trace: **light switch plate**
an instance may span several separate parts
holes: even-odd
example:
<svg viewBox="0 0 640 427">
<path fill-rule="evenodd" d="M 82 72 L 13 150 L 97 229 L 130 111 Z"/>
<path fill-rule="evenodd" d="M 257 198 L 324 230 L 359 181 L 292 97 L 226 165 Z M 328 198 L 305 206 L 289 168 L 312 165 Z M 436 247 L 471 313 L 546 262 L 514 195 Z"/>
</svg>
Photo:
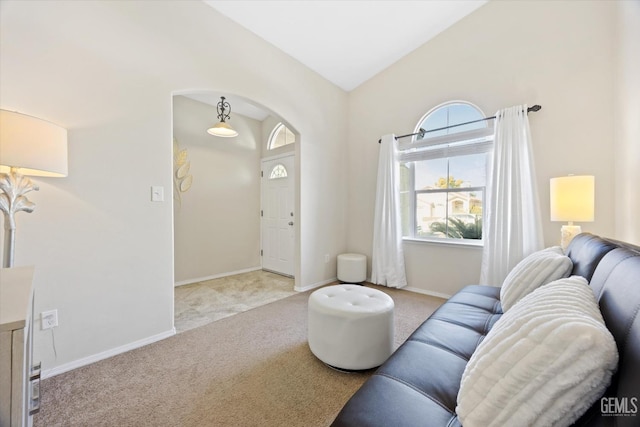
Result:
<svg viewBox="0 0 640 427">
<path fill-rule="evenodd" d="M 164 187 L 160 186 L 152 186 L 151 189 L 151 201 L 156 202 L 163 202 L 164 200 Z"/>
</svg>

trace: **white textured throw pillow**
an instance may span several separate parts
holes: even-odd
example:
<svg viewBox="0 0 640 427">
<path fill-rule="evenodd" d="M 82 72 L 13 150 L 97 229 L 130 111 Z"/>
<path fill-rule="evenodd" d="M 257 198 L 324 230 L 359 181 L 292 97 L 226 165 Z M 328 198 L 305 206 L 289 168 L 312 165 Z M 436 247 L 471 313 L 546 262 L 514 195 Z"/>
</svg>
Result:
<svg viewBox="0 0 640 427">
<path fill-rule="evenodd" d="M 523 297 L 539 287 L 558 279 L 565 278 L 569 276 L 573 267 L 573 263 L 569 257 L 565 256 L 561 246 L 554 246 L 534 253 L 528 256 L 521 261 L 512 269 L 503 282 L 500 293 L 501 302 L 503 311 L 507 311 Z"/>
<path fill-rule="evenodd" d="M 618 354 L 614 338 L 606 328 L 594 296 L 585 279 L 579 276 L 573 276 L 546 285 L 526 296 L 500 318 L 472 355 L 463 374 L 457 400 L 456 412 L 464 427 L 568 426 L 580 417 L 605 391 L 617 366 Z"/>
</svg>

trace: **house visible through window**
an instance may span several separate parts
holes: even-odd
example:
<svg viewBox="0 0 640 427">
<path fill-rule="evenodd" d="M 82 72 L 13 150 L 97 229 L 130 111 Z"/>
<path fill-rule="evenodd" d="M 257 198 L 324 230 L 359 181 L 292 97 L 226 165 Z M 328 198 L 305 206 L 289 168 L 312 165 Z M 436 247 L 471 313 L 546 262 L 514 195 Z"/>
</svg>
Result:
<svg viewBox="0 0 640 427">
<path fill-rule="evenodd" d="M 270 150 L 290 144 L 295 143 L 295 136 L 292 131 L 287 128 L 283 123 L 279 123 L 273 130 L 269 139 L 268 148 Z"/>
<path fill-rule="evenodd" d="M 401 204 L 403 219 L 403 235 L 408 238 L 440 241 L 465 240 L 477 242 L 482 239 L 483 212 L 487 167 L 487 154 L 492 148 L 493 130 L 484 119 L 484 114 L 473 105 L 463 102 L 452 102 L 438 106 L 424 116 L 415 130 L 425 129 L 424 138 L 415 137 L 412 141 L 400 144 Z M 429 132 L 428 131 L 477 120 L 481 120 L 475 123 Z"/>
</svg>

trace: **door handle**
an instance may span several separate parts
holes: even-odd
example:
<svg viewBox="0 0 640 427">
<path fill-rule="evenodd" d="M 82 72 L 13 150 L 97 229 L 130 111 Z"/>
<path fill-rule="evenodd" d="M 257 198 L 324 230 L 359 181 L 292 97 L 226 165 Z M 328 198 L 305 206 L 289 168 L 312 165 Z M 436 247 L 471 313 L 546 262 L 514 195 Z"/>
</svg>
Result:
<svg viewBox="0 0 640 427">
<path fill-rule="evenodd" d="M 288 224 L 289 226 L 293 226 L 294 224 L 293 220 L 292 222 L 291 220 Z"/>
</svg>

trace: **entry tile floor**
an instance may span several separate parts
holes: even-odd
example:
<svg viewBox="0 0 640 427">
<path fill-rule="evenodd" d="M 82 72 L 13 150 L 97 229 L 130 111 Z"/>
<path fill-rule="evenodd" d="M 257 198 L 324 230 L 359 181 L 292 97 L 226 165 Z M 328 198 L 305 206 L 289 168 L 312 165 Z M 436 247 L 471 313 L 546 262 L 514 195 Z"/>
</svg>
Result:
<svg viewBox="0 0 640 427">
<path fill-rule="evenodd" d="M 294 279 L 269 272 L 258 270 L 251 272 L 184 285 L 176 287 L 174 293 L 175 302 L 174 309 L 174 323 L 177 333 L 186 331 L 209 323 L 295 294 Z"/>
</svg>

